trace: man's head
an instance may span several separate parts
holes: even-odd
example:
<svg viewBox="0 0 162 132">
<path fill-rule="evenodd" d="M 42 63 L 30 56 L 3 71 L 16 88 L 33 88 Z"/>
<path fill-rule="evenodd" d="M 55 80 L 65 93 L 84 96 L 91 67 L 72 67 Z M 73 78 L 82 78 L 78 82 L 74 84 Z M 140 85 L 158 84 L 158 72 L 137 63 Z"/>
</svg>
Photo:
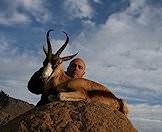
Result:
<svg viewBox="0 0 162 132">
<path fill-rule="evenodd" d="M 76 58 L 72 60 L 69 65 L 67 69 L 67 72 L 68 76 L 72 77 L 73 78 L 82 78 L 84 76 L 85 72 L 85 70 L 86 66 L 84 61 L 82 61 L 84 60 L 80 58 Z"/>
</svg>

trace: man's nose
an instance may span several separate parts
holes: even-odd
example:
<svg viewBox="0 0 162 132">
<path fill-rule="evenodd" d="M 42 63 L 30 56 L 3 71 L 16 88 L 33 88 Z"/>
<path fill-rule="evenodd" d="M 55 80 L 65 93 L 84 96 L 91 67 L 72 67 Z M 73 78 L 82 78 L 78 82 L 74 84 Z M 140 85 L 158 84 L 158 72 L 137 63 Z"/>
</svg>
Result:
<svg viewBox="0 0 162 132">
<path fill-rule="evenodd" d="M 76 66 L 75 65 L 74 70 L 79 70 L 79 68 L 80 67 Z"/>
</svg>

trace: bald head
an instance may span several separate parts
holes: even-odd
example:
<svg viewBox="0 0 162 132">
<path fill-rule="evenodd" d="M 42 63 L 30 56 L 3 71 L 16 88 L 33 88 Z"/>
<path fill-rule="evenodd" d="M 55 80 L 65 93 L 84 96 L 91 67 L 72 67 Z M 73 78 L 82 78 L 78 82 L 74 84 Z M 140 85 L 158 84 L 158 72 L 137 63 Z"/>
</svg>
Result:
<svg viewBox="0 0 162 132">
<path fill-rule="evenodd" d="M 82 78 L 84 76 L 85 72 L 86 64 L 85 66 L 85 61 L 83 59 L 79 58 L 76 58 L 72 60 L 69 65 L 67 69 L 67 72 L 68 76 L 72 77 L 73 78 Z"/>
<path fill-rule="evenodd" d="M 70 63 L 71 64 L 77 61 L 83 63 L 81 64 L 85 67 L 83 68 L 86 68 L 85 61 L 83 59 L 79 58 L 77 58 L 73 59 Z"/>
</svg>

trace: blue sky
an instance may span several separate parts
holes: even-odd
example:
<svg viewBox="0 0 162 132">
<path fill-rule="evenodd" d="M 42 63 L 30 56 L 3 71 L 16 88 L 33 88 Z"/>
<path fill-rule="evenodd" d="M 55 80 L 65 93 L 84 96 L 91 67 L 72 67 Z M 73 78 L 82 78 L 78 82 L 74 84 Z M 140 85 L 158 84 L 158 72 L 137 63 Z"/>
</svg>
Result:
<svg viewBox="0 0 162 132">
<path fill-rule="evenodd" d="M 62 55 L 67 55 L 75 53 L 79 51 L 79 57 L 83 57 L 86 61 L 87 65 L 87 71 L 86 78 L 105 84 L 118 96 L 128 101 L 130 110 L 129 117 L 135 126 L 140 131 L 160 131 L 162 122 L 162 36 L 162 0 L 60 0 L 45 0 L 0 0 L 0 54 L 1 58 L 0 69 L 0 89 L 4 91 L 11 96 L 17 98 L 36 104 L 40 97 L 30 93 L 27 89 L 27 83 L 33 73 L 41 67 L 44 56 L 42 49 L 43 44 L 45 44 L 45 34 L 48 29 L 52 28 L 55 30 L 51 35 L 53 46 L 55 51 L 63 44 L 65 37 L 62 31 L 66 31 L 70 37 L 70 42 L 66 49 Z M 66 69 L 68 63 L 64 64 Z"/>
</svg>

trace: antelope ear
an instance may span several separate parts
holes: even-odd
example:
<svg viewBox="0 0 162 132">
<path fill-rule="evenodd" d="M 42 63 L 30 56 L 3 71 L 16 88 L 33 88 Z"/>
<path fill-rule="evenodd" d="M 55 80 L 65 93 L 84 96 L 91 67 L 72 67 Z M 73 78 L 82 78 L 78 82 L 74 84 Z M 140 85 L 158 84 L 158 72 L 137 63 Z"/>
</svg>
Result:
<svg viewBox="0 0 162 132">
<path fill-rule="evenodd" d="M 66 61 L 70 60 L 76 56 L 79 52 L 76 53 L 76 54 L 69 56 L 64 57 L 60 58 L 64 61 Z"/>
</svg>

